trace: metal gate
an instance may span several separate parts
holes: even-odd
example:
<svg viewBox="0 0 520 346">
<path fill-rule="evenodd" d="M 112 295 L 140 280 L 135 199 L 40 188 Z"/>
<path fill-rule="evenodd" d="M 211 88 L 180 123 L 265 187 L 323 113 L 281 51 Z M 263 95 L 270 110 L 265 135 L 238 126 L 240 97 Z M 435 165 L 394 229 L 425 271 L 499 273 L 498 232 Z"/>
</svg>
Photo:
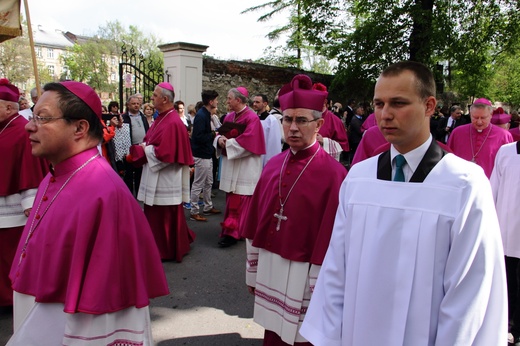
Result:
<svg viewBox="0 0 520 346">
<path fill-rule="evenodd" d="M 164 75 L 162 62 L 153 60 L 149 58 L 145 58 L 142 53 L 137 54 L 136 50 L 132 45 L 129 50 L 123 42 L 121 49 L 121 59 L 119 65 L 119 99 L 121 111 L 125 111 L 125 105 L 128 98 L 137 93 L 142 93 L 144 102 L 149 102 L 153 93 L 155 86 L 159 83 L 163 81 Z M 168 83 L 169 81 L 169 76 L 166 76 Z"/>
</svg>

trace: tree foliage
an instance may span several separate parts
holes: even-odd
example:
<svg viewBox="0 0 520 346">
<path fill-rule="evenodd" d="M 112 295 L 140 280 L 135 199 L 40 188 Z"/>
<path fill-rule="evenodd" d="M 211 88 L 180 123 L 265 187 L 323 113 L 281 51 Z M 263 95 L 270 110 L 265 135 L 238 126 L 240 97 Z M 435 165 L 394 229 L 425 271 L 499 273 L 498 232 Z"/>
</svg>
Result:
<svg viewBox="0 0 520 346">
<path fill-rule="evenodd" d="M 84 82 L 98 90 L 107 91 L 111 92 L 116 90 L 118 86 L 109 82 L 110 71 L 108 61 L 113 56 L 119 57 L 122 52 L 122 46 L 126 45 L 133 48 L 144 59 L 160 65 L 160 69 L 163 65 L 162 54 L 157 46 L 160 44 L 160 40 L 153 35 L 145 35 L 137 26 L 131 25 L 127 29 L 123 27 L 121 23 L 117 21 L 107 22 L 105 25 L 98 28 L 96 35 L 85 42 L 78 42 L 70 49 L 67 55 L 63 57 L 64 63 L 68 70 L 72 79 Z"/>
<path fill-rule="evenodd" d="M 491 86 L 493 92 L 492 92 L 491 96 L 493 99 L 502 101 L 510 104 L 512 109 L 520 109 L 520 61 L 516 54 L 503 54 L 493 66 Z"/>
<path fill-rule="evenodd" d="M 436 64 L 451 67 L 436 74 L 437 79 L 448 82 L 447 89 L 458 93 L 463 97 L 478 97 L 492 94 L 493 73 L 506 56 L 518 48 L 520 37 L 520 3 L 515 0 L 320 0 L 300 0 L 298 23 L 302 39 L 316 48 L 317 52 L 337 61 L 338 65 L 334 86 L 349 96 L 369 97 L 375 80 L 381 71 L 390 64 L 402 60 L 413 60 L 423 62 L 437 71 Z M 257 7 L 264 7 L 278 2 L 274 1 Z M 295 5 L 291 0 L 285 0 L 286 4 Z"/>
<path fill-rule="evenodd" d="M 13 83 L 25 83 L 33 74 L 31 54 L 29 47 L 29 42 L 26 30 L 24 30 L 23 35 L 3 42 L 0 46 L 0 76 L 7 78 Z"/>
<path fill-rule="evenodd" d="M 282 35 L 287 35 L 286 47 L 283 52 L 284 54 L 278 59 L 281 64 L 288 61 L 296 67 L 301 69 L 303 65 L 302 52 L 307 43 L 303 37 L 301 20 L 302 16 L 302 0 L 273 0 L 266 3 L 245 9 L 242 13 L 252 12 L 262 10 L 268 11 L 258 18 L 258 22 L 264 22 L 270 20 L 276 15 L 280 15 L 284 13 L 289 13 L 288 21 L 284 24 L 267 33 L 266 37 L 272 41 L 279 39 Z M 297 51 L 295 56 L 287 53 L 292 50 Z M 271 57 L 277 57 L 276 55 Z"/>
<path fill-rule="evenodd" d="M 107 22 L 104 26 L 99 26 L 96 36 L 105 46 L 108 53 L 119 56 L 122 52 L 121 50 L 123 44 L 129 47 L 133 47 L 138 52 L 146 59 L 151 59 L 154 61 L 162 61 L 162 54 L 157 46 L 161 44 L 161 40 L 152 34 L 144 34 L 136 25 L 129 25 L 128 29 L 125 29 L 117 19 L 116 21 Z"/>
<path fill-rule="evenodd" d="M 107 56 L 105 48 L 106 48 L 102 43 L 96 40 L 91 40 L 81 44 L 75 43 L 73 47 L 69 50 L 67 54 L 62 57 L 64 64 L 67 68 L 70 75 L 70 79 L 86 83 L 97 90 L 105 90 L 110 89 L 109 85 L 108 63 L 104 60 Z"/>
<path fill-rule="evenodd" d="M 330 74 L 333 72 L 333 66 L 329 60 L 323 56 L 317 54 L 313 47 L 307 46 L 302 47 L 302 55 L 301 59 L 297 59 L 297 57 L 292 54 L 291 48 L 284 46 L 275 46 L 277 47 L 267 46 L 263 52 L 263 56 L 255 61 L 257 63 L 281 67 L 292 68 L 299 68 L 299 66 L 303 65 L 303 67 L 317 73 Z"/>
</svg>

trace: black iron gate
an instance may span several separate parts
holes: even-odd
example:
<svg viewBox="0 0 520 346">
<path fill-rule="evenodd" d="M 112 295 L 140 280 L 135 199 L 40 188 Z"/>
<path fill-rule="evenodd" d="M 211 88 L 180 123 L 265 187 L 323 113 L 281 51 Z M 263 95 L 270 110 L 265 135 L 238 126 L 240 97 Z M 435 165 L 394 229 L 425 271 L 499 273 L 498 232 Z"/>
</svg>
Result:
<svg viewBox="0 0 520 346">
<path fill-rule="evenodd" d="M 137 54 L 136 50 L 132 45 L 129 50 L 124 43 L 121 48 L 121 59 L 119 65 L 119 99 L 121 111 L 125 111 L 125 104 L 128 98 L 133 95 L 139 93 L 143 95 L 144 102 L 149 102 L 153 93 L 154 88 L 158 83 L 162 82 L 164 77 L 163 66 L 162 61 L 156 61 L 150 58 L 145 58 L 142 53 Z M 166 80 L 169 82 L 169 75 Z"/>
</svg>

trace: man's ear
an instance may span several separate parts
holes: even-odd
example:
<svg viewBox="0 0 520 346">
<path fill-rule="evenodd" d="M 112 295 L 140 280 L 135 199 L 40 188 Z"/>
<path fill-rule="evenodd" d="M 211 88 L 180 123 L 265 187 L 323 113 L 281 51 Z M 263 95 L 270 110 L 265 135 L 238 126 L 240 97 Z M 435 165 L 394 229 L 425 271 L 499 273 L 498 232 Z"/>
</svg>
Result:
<svg viewBox="0 0 520 346">
<path fill-rule="evenodd" d="M 317 125 L 315 133 L 316 131 L 316 133 L 319 132 L 319 130 L 324 123 L 324 119 L 322 118 L 318 118 L 320 119 L 316 120 Z"/>
<path fill-rule="evenodd" d="M 434 114 L 436 107 L 437 101 L 435 97 L 431 96 L 425 100 L 426 110 L 426 114 L 427 116 L 431 116 Z"/>
<path fill-rule="evenodd" d="M 85 138 L 88 133 L 90 126 L 87 120 L 83 119 L 81 119 L 77 121 L 75 125 L 76 127 L 74 135 L 78 139 Z"/>
</svg>

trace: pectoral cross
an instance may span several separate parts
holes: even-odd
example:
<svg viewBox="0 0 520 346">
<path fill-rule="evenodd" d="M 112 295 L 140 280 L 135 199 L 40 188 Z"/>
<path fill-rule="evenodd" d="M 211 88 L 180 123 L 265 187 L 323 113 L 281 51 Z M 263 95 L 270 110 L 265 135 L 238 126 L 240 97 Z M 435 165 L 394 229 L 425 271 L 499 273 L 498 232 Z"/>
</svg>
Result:
<svg viewBox="0 0 520 346">
<path fill-rule="evenodd" d="M 287 216 L 284 216 L 283 213 L 283 207 L 281 207 L 279 213 L 280 214 L 276 213 L 273 216 L 278 219 L 276 229 L 278 231 L 280 230 L 281 222 L 281 221 L 285 221 L 287 220 Z"/>
</svg>

